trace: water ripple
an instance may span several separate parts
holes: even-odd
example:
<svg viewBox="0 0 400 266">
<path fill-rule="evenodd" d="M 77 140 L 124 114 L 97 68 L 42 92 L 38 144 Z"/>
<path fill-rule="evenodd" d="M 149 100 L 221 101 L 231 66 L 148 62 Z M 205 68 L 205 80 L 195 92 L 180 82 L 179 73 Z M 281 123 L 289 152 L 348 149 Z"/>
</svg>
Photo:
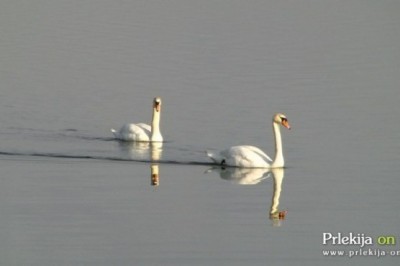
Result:
<svg viewBox="0 0 400 266">
<path fill-rule="evenodd" d="M 167 160 L 157 160 L 130 158 L 125 158 L 109 156 L 104 156 L 82 155 L 77 155 L 57 153 L 33 152 L 20 152 L 0 151 L 0 156 L 16 156 L 37 157 L 50 158 L 73 159 L 96 160 L 111 161 L 130 162 L 149 163 L 166 164 L 189 165 L 198 165 L 211 166 L 216 164 L 210 162 L 192 161 Z"/>
</svg>

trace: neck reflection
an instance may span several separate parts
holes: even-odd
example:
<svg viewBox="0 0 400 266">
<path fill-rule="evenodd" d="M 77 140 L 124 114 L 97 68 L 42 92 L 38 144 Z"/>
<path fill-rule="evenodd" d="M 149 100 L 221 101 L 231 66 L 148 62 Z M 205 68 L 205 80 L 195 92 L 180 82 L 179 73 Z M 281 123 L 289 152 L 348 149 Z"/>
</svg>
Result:
<svg viewBox="0 0 400 266">
<path fill-rule="evenodd" d="M 274 188 L 269 213 L 269 218 L 272 222 L 272 226 L 281 226 L 281 222 L 286 218 L 287 211 L 279 210 L 279 206 L 283 180 L 284 178 L 284 168 L 274 168 L 270 169 L 258 168 L 239 168 L 229 167 L 225 168 L 217 167 L 215 168 L 211 168 L 206 172 L 218 172 L 221 178 L 232 182 L 239 185 L 254 185 L 258 184 L 262 181 L 272 176 Z"/>
<path fill-rule="evenodd" d="M 151 162 L 150 169 L 150 182 L 151 186 L 155 186 L 156 187 L 160 185 L 160 168 L 158 163 L 162 158 L 162 151 L 163 143 L 159 142 L 150 143 L 148 142 L 119 142 L 120 151 L 122 158 L 139 162 Z"/>
</svg>

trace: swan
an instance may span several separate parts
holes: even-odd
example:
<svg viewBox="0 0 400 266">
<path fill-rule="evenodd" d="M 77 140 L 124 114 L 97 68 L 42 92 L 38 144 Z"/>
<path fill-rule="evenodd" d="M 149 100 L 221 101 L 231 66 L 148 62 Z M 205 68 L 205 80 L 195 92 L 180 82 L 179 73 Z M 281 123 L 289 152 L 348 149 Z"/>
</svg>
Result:
<svg viewBox="0 0 400 266">
<path fill-rule="evenodd" d="M 147 124 L 142 123 L 134 124 L 126 124 L 121 127 L 119 131 L 115 130 L 116 129 L 111 129 L 111 131 L 114 135 L 116 139 L 124 141 L 150 142 L 162 142 L 163 138 L 160 131 L 160 115 L 162 102 L 160 97 L 155 97 L 153 101 L 153 113 L 152 122 L 151 126 Z"/>
<path fill-rule="evenodd" d="M 218 164 L 236 167 L 249 168 L 279 168 L 284 167 L 284 160 L 282 148 L 282 142 L 280 128 L 280 124 L 288 129 L 291 128 L 285 115 L 281 113 L 278 113 L 273 116 L 272 123 L 275 139 L 275 149 L 276 147 L 275 159 L 273 160 L 266 154 L 260 149 L 256 147 L 247 145 L 235 146 L 229 148 L 225 150 L 218 152 L 206 151 L 207 156 L 214 162 Z"/>
</svg>

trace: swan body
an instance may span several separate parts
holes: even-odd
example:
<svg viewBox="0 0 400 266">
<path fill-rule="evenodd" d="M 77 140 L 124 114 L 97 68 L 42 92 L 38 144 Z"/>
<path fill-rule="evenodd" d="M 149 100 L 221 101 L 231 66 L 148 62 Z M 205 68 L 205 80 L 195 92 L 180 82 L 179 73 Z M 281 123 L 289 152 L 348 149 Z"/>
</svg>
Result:
<svg viewBox="0 0 400 266">
<path fill-rule="evenodd" d="M 282 142 L 280 130 L 280 125 L 290 129 L 290 126 L 287 119 L 285 115 L 281 113 L 278 113 L 274 115 L 272 122 L 275 137 L 275 141 L 276 153 L 274 161 L 265 153 L 260 149 L 256 147 L 247 145 L 235 146 L 229 148 L 225 150 L 219 152 L 215 152 L 207 151 L 207 156 L 213 161 L 218 164 L 236 167 L 249 168 L 277 168 L 284 167 L 284 161 L 282 149 Z"/>
<path fill-rule="evenodd" d="M 247 168 L 268 168 L 272 162 L 272 159 L 260 149 L 254 146 L 244 145 L 239 146 L 234 146 L 219 152 L 215 153 L 207 151 L 207 155 L 215 162 L 219 164 L 222 164 L 230 166 L 235 166 Z"/>
<path fill-rule="evenodd" d="M 160 125 L 159 127 L 160 122 L 161 102 L 161 97 L 156 97 L 153 101 L 153 113 L 152 124 L 151 126 L 147 124 L 143 123 L 133 124 L 124 124 L 119 130 L 111 129 L 111 131 L 114 135 L 116 139 L 124 141 L 150 142 L 162 142 L 163 138 L 160 131 Z"/>
</svg>

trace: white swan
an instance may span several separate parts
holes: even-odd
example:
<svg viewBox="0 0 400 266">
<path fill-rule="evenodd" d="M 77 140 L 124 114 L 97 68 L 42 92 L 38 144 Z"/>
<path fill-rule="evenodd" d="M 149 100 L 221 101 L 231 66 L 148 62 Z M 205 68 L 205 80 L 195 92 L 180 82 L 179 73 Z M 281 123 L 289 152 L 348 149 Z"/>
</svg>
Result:
<svg viewBox="0 0 400 266">
<path fill-rule="evenodd" d="M 290 126 L 287 119 L 285 115 L 281 113 L 276 113 L 273 117 L 272 121 L 275 138 L 275 142 L 276 152 L 274 161 L 270 157 L 257 147 L 245 145 L 239 146 L 234 146 L 220 152 L 215 153 L 210 151 L 206 152 L 208 157 L 209 157 L 215 162 L 222 165 L 247 168 L 277 168 L 284 167 L 284 160 L 282 148 L 282 142 L 280 130 L 280 125 L 290 129 Z"/>
<path fill-rule="evenodd" d="M 151 126 L 143 123 L 133 124 L 126 124 L 121 127 L 119 131 L 114 130 L 116 129 L 111 129 L 111 131 L 117 139 L 125 141 L 151 142 L 162 142 L 163 138 L 160 131 L 160 118 L 161 106 L 162 102 L 160 97 L 156 97 L 153 101 L 153 111 L 152 124 Z"/>
</svg>

